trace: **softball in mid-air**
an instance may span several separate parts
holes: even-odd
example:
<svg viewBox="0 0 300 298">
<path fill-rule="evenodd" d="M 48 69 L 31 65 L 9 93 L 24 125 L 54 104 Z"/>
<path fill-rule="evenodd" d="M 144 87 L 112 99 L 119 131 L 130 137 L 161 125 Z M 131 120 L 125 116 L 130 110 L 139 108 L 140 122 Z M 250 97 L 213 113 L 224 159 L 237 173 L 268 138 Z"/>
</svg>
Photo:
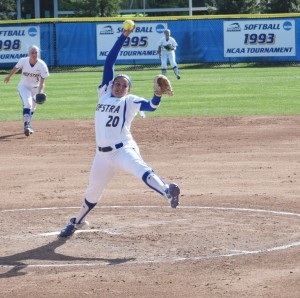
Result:
<svg viewBox="0 0 300 298">
<path fill-rule="evenodd" d="M 123 26 L 124 30 L 132 30 L 134 27 L 134 22 L 131 20 L 126 20 L 123 22 Z"/>
</svg>

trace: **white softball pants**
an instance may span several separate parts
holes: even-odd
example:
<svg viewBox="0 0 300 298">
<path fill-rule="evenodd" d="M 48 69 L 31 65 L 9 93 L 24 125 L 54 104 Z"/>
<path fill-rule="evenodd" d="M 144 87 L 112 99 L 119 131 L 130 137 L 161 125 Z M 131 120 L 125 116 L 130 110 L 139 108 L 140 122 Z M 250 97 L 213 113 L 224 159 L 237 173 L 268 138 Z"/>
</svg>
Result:
<svg viewBox="0 0 300 298">
<path fill-rule="evenodd" d="M 162 51 L 161 54 L 161 69 L 167 69 L 167 64 L 168 58 L 170 63 L 171 64 L 172 68 L 177 67 L 177 64 L 175 60 L 175 51 Z"/>
<path fill-rule="evenodd" d="M 86 199 L 91 203 L 97 203 L 101 198 L 104 190 L 109 182 L 118 171 L 122 170 L 131 174 L 142 180 L 144 173 L 152 170 L 143 160 L 139 152 L 139 147 L 130 145 L 124 145 L 122 148 L 114 150 L 110 152 L 101 152 L 97 151 L 94 159 L 90 174 L 89 180 L 89 184 L 86 190 Z"/>
<path fill-rule="evenodd" d="M 34 88 L 21 84 L 18 85 L 18 90 L 23 104 L 23 108 L 25 108 L 29 109 L 33 112 L 36 108 L 37 105 L 33 98 L 38 92 L 38 87 Z"/>
</svg>

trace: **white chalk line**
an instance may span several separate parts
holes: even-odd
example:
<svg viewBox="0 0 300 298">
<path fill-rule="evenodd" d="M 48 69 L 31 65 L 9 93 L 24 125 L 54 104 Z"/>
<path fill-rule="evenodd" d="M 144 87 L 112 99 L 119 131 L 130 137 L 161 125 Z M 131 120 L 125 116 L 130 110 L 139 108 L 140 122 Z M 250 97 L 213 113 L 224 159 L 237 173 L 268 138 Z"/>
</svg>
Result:
<svg viewBox="0 0 300 298">
<path fill-rule="evenodd" d="M 274 214 L 300 217 L 300 213 L 289 212 L 283 211 L 279 211 L 263 209 L 243 208 L 225 207 L 203 206 L 180 206 L 175 210 L 180 209 L 208 209 L 228 211 L 254 212 L 269 213 Z M 8 209 L 0 210 L 0 212 L 10 212 L 31 211 L 41 211 L 71 209 L 78 209 L 79 211 L 79 207 L 45 207 L 43 208 L 28 208 L 12 209 Z M 98 209 L 135 209 L 139 208 L 152 209 L 170 209 L 170 207 L 168 206 L 100 206 L 95 208 L 95 210 Z"/>
<path fill-rule="evenodd" d="M 221 258 L 250 255 L 257 254 L 268 253 L 276 251 L 284 250 L 298 246 L 300 246 L 300 241 L 285 245 L 279 246 L 267 249 L 256 250 L 252 251 L 237 251 L 232 253 L 226 254 L 222 254 L 214 256 L 209 256 L 187 257 L 159 257 L 151 259 L 145 260 L 133 260 L 125 261 L 120 263 L 116 265 L 134 264 L 138 265 L 142 264 L 167 263 L 173 263 L 185 261 L 194 261 L 209 260 Z M 109 262 L 103 262 L 83 263 L 61 264 L 47 264 L 11 265 L 0 265 L 0 268 L 49 268 L 58 267 L 56 268 L 63 267 L 86 267 L 103 266 L 114 265 Z"/>
<path fill-rule="evenodd" d="M 184 257 L 175 257 L 171 256 L 159 257 L 146 260 L 129 260 L 117 265 L 132 264 L 163 263 L 169 263 L 183 261 L 195 261 L 206 260 L 229 257 L 268 253 L 283 250 L 295 247 L 300 246 L 300 240 L 295 242 L 284 245 L 250 251 L 246 250 L 232 250 L 227 254 L 223 254 L 206 256 Z M 253 212 L 268 213 L 278 215 L 291 216 L 300 217 L 299 213 L 261 209 L 243 208 L 217 207 L 185 206 L 181 206 L 177 209 L 204 209 L 228 211 L 249 212 Z M 66 267 L 83 267 L 104 266 L 113 265 L 109 262 L 101 261 L 103 262 L 83 263 L 61 264 L 42 264 L 0 265 L 0 268 L 33 268 Z M 32 211 L 50 210 L 67 209 L 78 209 L 78 207 L 48 207 L 44 208 L 14 209 L 0 210 L 0 212 L 9 212 Z M 171 208 L 164 206 L 102 206 L 98 208 L 124 208 L 122 209 L 131 208 Z M 112 233 L 101 229 L 92 229 L 90 230 L 79 230 L 74 233 L 82 233 L 101 232 Z M 57 236 L 60 232 L 51 232 L 47 233 L 41 233 L 33 236 Z"/>
<path fill-rule="evenodd" d="M 75 234 L 82 233 L 90 233 L 99 232 L 107 234 L 116 235 L 120 235 L 123 233 L 113 232 L 112 231 L 105 229 L 88 229 L 84 230 L 77 230 L 76 229 Z M 56 231 L 55 232 L 43 233 L 41 233 L 33 235 L 35 237 L 41 236 L 45 237 L 50 236 L 58 236 L 60 232 Z"/>
</svg>

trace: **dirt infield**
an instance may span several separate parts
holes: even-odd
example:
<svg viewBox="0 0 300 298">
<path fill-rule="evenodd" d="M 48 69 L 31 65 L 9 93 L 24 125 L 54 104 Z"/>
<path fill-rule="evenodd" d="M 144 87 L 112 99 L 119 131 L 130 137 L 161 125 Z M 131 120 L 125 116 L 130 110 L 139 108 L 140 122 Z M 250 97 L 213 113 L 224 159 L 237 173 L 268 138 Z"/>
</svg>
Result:
<svg viewBox="0 0 300 298">
<path fill-rule="evenodd" d="M 132 130 L 145 160 L 158 174 L 169 182 L 174 181 L 180 185 L 182 192 L 180 207 L 175 210 L 169 207 L 168 202 L 145 186 L 142 182 L 125 173 L 120 173 L 111 181 L 102 200 L 89 216 L 90 229 L 78 232 L 68 240 L 57 239 L 57 233 L 78 210 L 84 196 L 95 148 L 93 121 L 33 121 L 35 133 L 29 137 L 22 135 L 22 122 L 0 122 L 0 185 L 1 189 L 0 208 L 1 227 L 0 234 L 0 297 L 193 297 L 300 297 L 300 116 L 287 117 L 238 117 L 218 118 L 204 117 L 135 119 Z"/>
</svg>

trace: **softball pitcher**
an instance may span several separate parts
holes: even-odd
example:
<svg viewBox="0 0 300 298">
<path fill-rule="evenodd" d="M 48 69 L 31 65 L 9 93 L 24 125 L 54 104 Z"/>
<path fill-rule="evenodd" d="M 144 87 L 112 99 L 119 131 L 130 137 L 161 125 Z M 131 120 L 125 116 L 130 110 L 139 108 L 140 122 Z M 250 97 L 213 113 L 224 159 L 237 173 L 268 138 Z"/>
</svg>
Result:
<svg viewBox="0 0 300 298">
<path fill-rule="evenodd" d="M 161 60 L 161 66 L 162 74 L 166 76 L 167 76 L 167 65 L 168 59 L 177 78 L 177 79 L 181 79 L 179 72 L 178 66 L 176 62 L 175 55 L 176 48 L 178 45 L 175 39 L 170 36 L 171 35 L 171 31 L 167 28 L 164 32 L 165 36 L 161 38 L 158 44 L 158 53 Z"/>
<path fill-rule="evenodd" d="M 86 190 L 86 196 L 76 217 L 71 218 L 67 226 L 59 234 L 60 237 L 67 237 L 72 235 L 75 231 L 87 223 L 85 219 L 87 215 L 95 206 L 99 201 L 107 184 L 118 171 L 122 170 L 132 174 L 141 180 L 149 187 L 163 196 L 169 201 L 172 208 L 176 208 L 179 203 L 179 198 L 180 190 L 177 184 L 173 183 L 169 185 L 165 183 L 141 157 L 139 149 L 130 132 L 131 123 L 138 112 L 146 111 L 151 112 L 157 109 L 161 100 L 161 94 L 154 94 L 153 98 L 149 101 L 141 97 L 129 93 L 131 85 L 131 79 L 125 74 L 120 74 L 114 77 L 114 65 L 125 40 L 133 30 L 125 30 L 117 40 L 108 54 L 105 62 L 102 82 L 98 89 L 98 103 L 96 107 L 95 116 L 96 152 L 90 174 L 88 186 Z"/>
<path fill-rule="evenodd" d="M 45 87 L 45 80 L 49 75 L 48 67 L 44 61 L 39 58 L 40 49 L 34 45 L 29 48 L 29 57 L 25 57 L 20 59 L 11 71 L 9 75 L 4 79 L 4 83 L 8 83 L 11 77 L 21 69 L 22 71 L 21 79 L 18 85 L 19 94 L 23 104 L 23 110 L 24 132 L 25 135 L 28 136 L 34 132 L 31 125 L 32 118 L 37 105 L 34 100 L 35 94 L 42 93 Z"/>
</svg>

